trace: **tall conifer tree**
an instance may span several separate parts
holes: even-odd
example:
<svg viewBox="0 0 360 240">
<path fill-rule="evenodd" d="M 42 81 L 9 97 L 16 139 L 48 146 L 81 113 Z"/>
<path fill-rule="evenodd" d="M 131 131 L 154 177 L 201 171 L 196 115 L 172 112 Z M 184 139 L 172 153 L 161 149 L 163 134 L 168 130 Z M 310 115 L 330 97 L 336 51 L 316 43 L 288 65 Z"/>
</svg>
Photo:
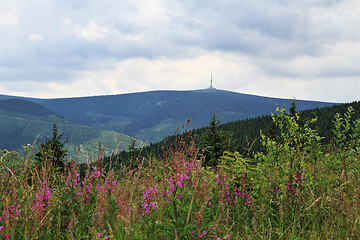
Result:
<svg viewBox="0 0 360 240">
<path fill-rule="evenodd" d="M 46 137 L 46 139 L 45 143 L 40 143 L 39 145 L 39 149 L 35 156 L 35 159 L 38 163 L 41 166 L 47 162 L 49 162 L 56 168 L 57 168 L 62 171 L 63 170 L 65 165 L 64 163 L 64 159 L 67 155 L 67 149 L 65 149 L 65 143 L 67 142 L 62 140 L 63 134 L 59 134 L 58 128 L 56 123 L 53 124 L 52 132 L 52 136 L 50 137 Z"/>
</svg>

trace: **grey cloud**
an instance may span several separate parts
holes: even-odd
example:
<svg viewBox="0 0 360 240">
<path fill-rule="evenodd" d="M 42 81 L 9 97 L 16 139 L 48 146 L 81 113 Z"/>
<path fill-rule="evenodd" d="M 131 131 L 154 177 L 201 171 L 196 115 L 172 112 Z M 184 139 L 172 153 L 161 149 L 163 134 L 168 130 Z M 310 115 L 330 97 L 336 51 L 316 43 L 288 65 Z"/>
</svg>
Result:
<svg viewBox="0 0 360 240">
<path fill-rule="evenodd" d="M 359 7 L 358 0 L 305 0 L 301 1 L 265 0 L 202 0 L 198 1 L 188 0 L 147 0 L 127 1 L 109 0 L 105 1 L 91 0 L 74 0 L 70 1 L 56 0 L 19 1 L 16 9 L 17 19 L 16 25 L 0 26 L 0 33 L 3 38 L 0 47 L 0 81 L 40 81 L 45 82 L 49 80 L 69 83 L 85 72 L 94 72 L 103 70 L 116 72 L 116 63 L 129 59 L 148 59 L 147 64 L 158 57 L 172 60 L 185 59 L 195 59 L 197 55 L 222 53 L 241 57 L 245 56 L 251 64 L 258 67 L 257 71 L 269 78 L 302 78 L 306 81 L 319 77 L 359 77 L 359 72 L 355 63 L 360 53 L 351 53 L 351 49 L 357 48 L 360 40 L 360 14 L 355 6 Z M 143 86 L 147 80 L 146 76 L 136 78 L 135 86 Z M 342 42 L 351 42 L 350 46 L 336 47 Z M 148 6 L 151 1 L 155 7 Z"/>
</svg>

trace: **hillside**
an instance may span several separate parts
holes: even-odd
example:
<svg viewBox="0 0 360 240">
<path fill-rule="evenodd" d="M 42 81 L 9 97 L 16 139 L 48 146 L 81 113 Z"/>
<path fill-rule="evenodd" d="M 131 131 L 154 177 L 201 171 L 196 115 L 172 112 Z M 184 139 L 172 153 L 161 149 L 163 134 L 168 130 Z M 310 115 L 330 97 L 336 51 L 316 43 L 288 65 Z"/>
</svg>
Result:
<svg viewBox="0 0 360 240">
<path fill-rule="evenodd" d="M 218 126 L 220 130 L 232 133 L 233 140 L 235 140 L 235 151 L 239 152 L 241 155 L 252 158 L 254 153 L 262 151 L 262 145 L 260 141 L 260 130 L 267 136 L 272 123 L 272 119 L 270 115 L 260 116 L 226 123 L 222 123 Z M 347 111 L 350 106 L 354 109 L 352 117 L 353 120 L 360 119 L 360 101 L 356 101 L 354 102 L 341 104 L 319 108 L 303 110 L 299 112 L 301 119 L 305 120 L 312 118 L 317 117 L 317 121 L 312 126 L 319 134 L 323 138 L 321 143 L 328 144 L 333 140 L 334 136 L 333 130 L 334 128 L 334 116 L 338 113 L 343 116 Z M 145 158 L 150 154 L 154 154 L 161 158 L 162 154 L 161 147 L 165 145 L 167 146 L 172 145 L 177 141 L 177 136 L 170 135 L 164 140 L 150 144 L 143 149 L 141 153 Z M 192 137 L 196 136 L 196 141 L 198 141 L 208 128 L 207 126 L 201 128 L 193 129 L 192 133 Z M 113 156 L 111 160 L 118 159 L 121 161 L 126 161 L 128 156 L 126 152 L 120 152 L 117 156 Z"/>
<path fill-rule="evenodd" d="M 50 99 L 28 99 L 40 104 L 48 109 L 69 120 L 90 126 L 124 133 L 131 136 L 135 136 L 144 141 L 156 142 L 173 133 L 175 129 L 183 124 L 188 118 L 192 118 L 191 125 L 192 128 L 200 128 L 207 125 L 211 113 L 215 112 L 223 123 L 265 115 L 275 111 L 276 106 L 289 106 L 291 100 L 257 96 L 213 89 L 203 89 L 205 90 L 185 91 L 156 91 L 116 95 L 72 98 Z M 333 103 L 297 100 L 299 110 L 335 105 Z"/>
<path fill-rule="evenodd" d="M 55 113 L 36 103 L 20 99 L 8 99 L 6 100 L 0 100 L 0 149 L 14 150 L 21 151 L 22 146 L 33 143 L 37 136 L 39 136 L 37 143 L 42 142 L 51 133 L 52 123 L 57 123 L 60 133 L 64 133 L 64 140 L 67 139 L 67 148 L 69 152 L 69 157 L 74 158 L 79 146 L 81 146 L 78 160 L 83 162 L 90 158 L 90 161 L 96 154 L 96 150 L 101 142 L 105 154 L 109 154 L 117 150 L 124 150 L 130 143 L 130 137 L 123 134 L 119 140 L 120 134 L 117 132 L 99 129 L 72 122 L 60 117 Z"/>
</svg>

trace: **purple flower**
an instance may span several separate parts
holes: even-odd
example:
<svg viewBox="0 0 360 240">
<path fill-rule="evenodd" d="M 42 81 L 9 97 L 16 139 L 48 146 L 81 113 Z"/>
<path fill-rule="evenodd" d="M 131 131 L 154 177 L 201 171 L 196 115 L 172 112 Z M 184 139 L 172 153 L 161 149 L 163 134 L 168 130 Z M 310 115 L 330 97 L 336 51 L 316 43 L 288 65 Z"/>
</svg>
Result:
<svg viewBox="0 0 360 240">
<path fill-rule="evenodd" d="M 250 194 L 248 194 L 246 200 L 245 201 L 245 205 L 250 206 L 251 206 L 252 202 L 252 200 L 250 196 Z"/>
<path fill-rule="evenodd" d="M 156 208 L 157 206 L 155 202 L 153 201 L 151 201 L 149 205 L 149 207 L 151 207 Z"/>
<path fill-rule="evenodd" d="M 117 179 L 115 179 L 112 183 L 113 187 L 116 187 L 117 185 Z"/>
<path fill-rule="evenodd" d="M 302 183 L 303 175 L 302 176 L 303 170 L 299 170 L 301 171 L 297 171 L 295 177 L 295 181 L 299 184 L 301 184 Z"/>
<path fill-rule="evenodd" d="M 155 196 L 156 196 L 157 188 L 155 187 L 156 188 L 152 188 L 146 189 L 146 190 L 143 195 L 143 197 L 146 201 L 143 202 L 142 205 L 145 210 L 145 212 L 142 212 L 142 216 L 143 216 L 146 214 L 144 213 L 149 214 L 151 210 L 151 208 L 156 208 L 157 206 L 154 200 Z M 150 205 L 149 203 L 148 201 L 150 201 Z"/>
<path fill-rule="evenodd" d="M 182 187 L 182 183 L 178 180 L 176 183 L 176 184 L 180 189 Z"/>
<path fill-rule="evenodd" d="M 206 235 L 206 231 L 205 230 L 201 233 L 203 234 L 198 234 L 198 237 L 201 238 L 205 236 Z"/>
<path fill-rule="evenodd" d="M 101 174 L 100 171 L 96 171 L 95 173 L 95 177 L 98 178 L 100 178 Z"/>
<path fill-rule="evenodd" d="M 288 191 L 293 194 L 295 195 L 296 193 L 296 188 L 292 186 L 291 182 L 289 180 L 288 183 Z"/>
<path fill-rule="evenodd" d="M 169 188 L 172 194 L 176 189 L 176 187 L 171 185 L 170 184 Z"/>
</svg>

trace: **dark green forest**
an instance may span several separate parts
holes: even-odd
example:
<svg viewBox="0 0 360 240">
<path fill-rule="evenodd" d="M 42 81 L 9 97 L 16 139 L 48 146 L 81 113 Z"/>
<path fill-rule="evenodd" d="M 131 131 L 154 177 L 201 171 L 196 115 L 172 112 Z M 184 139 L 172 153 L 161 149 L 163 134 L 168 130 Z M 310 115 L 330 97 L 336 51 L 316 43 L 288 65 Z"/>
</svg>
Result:
<svg viewBox="0 0 360 240">
<path fill-rule="evenodd" d="M 243 120 L 229 122 L 218 125 L 218 129 L 230 138 L 226 140 L 230 142 L 232 149 L 229 150 L 235 151 L 247 158 L 253 159 L 255 153 L 262 151 L 261 137 L 260 132 L 268 136 L 272 130 L 272 115 L 264 115 L 258 117 L 250 118 Z M 199 146 L 204 134 L 209 130 L 209 126 L 191 130 L 186 128 L 186 124 L 185 126 L 180 126 L 175 135 L 167 136 L 163 141 L 152 143 L 145 147 L 131 150 L 131 154 L 125 150 L 116 155 L 106 157 L 104 161 L 109 163 L 110 159 L 113 163 L 128 162 L 132 159 L 153 156 L 158 157 L 162 157 L 167 148 L 175 147 L 181 131 L 189 135 L 189 139 L 195 137 L 196 144 Z M 302 110 L 298 111 L 302 121 L 316 117 L 317 119 L 312 127 L 317 130 L 318 134 L 322 137 L 322 143 L 327 144 L 331 142 L 334 136 L 332 131 L 334 124 L 334 116 L 338 113 L 342 115 L 347 112 L 347 111 L 350 106 L 354 109 L 353 116 L 354 119 L 360 118 L 360 104 L 359 100 L 354 102 L 336 105 L 328 107 L 317 108 L 308 110 Z M 209 114 L 209 123 L 211 118 Z M 291 109 L 285 109 L 289 111 Z"/>
</svg>

